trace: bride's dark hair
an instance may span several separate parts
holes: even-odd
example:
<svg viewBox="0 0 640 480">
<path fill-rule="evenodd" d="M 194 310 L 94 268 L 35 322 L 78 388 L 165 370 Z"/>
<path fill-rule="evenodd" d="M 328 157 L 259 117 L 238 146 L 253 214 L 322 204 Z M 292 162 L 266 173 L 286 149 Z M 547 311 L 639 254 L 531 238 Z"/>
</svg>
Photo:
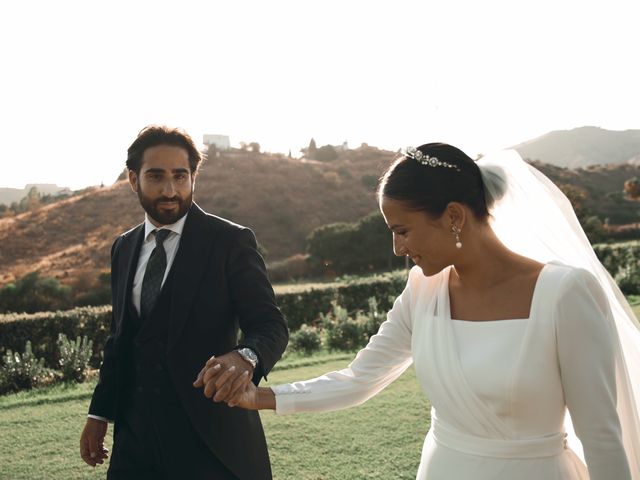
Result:
<svg viewBox="0 0 640 480">
<path fill-rule="evenodd" d="M 441 216 L 450 202 L 458 202 L 467 206 L 472 210 L 478 220 L 487 220 L 489 216 L 480 170 L 476 162 L 458 148 L 444 143 L 429 143 L 416 148 L 423 154 L 437 159 L 454 167 L 424 165 L 414 158 L 404 155 L 396 160 L 385 172 L 380 179 L 377 191 L 378 200 L 385 197 L 402 202 L 412 209 L 425 212 L 436 218 Z"/>
</svg>

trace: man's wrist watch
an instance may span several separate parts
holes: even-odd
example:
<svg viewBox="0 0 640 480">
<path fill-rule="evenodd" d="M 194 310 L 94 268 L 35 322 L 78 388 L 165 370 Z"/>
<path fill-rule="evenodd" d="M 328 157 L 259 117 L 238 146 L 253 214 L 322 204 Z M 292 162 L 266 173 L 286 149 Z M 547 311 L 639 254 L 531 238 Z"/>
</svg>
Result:
<svg viewBox="0 0 640 480">
<path fill-rule="evenodd" d="M 236 350 L 242 357 L 246 361 L 251 364 L 254 369 L 258 363 L 258 358 L 254 351 L 249 348 L 244 347 L 237 350 Z"/>
</svg>

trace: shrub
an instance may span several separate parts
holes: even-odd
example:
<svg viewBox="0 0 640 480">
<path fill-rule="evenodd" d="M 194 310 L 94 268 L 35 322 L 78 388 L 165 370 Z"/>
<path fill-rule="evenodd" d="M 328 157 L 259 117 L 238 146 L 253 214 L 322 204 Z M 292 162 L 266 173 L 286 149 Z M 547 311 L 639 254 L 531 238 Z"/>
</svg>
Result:
<svg viewBox="0 0 640 480">
<path fill-rule="evenodd" d="M 0 393 L 30 389 L 51 375 L 51 372 L 45 367 L 43 358 L 36 358 L 32 351 L 31 342 L 26 341 L 25 351 L 22 355 L 9 349 L 3 357 L 3 364 L 0 368 Z"/>
<path fill-rule="evenodd" d="M 32 314 L 10 314 L 0 315 L 0 355 L 9 350 L 20 350 L 28 340 L 32 342 L 33 351 L 37 356 L 45 358 L 46 367 L 57 368 L 59 364 L 59 351 L 57 347 L 58 334 L 62 333 L 71 338 L 86 336 L 93 341 L 92 367 L 99 367 L 101 360 L 101 356 L 109 331 L 111 316 L 111 307 L 107 305 L 99 307 L 83 307 L 65 311 L 43 312 Z M 302 324 L 319 326 L 321 312 L 331 311 L 332 301 L 336 301 L 349 311 L 367 311 L 370 297 L 375 296 L 378 310 L 384 312 L 391 307 L 393 300 L 402 290 L 406 282 L 407 274 L 404 270 L 362 278 L 348 278 L 339 284 L 318 284 L 310 288 L 305 286 L 282 289 L 276 287 L 278 304 L 287 320 L 291 332 L 297 331 Z M 366 331 L 374 331 L 374 326 L 368 326 Z"/>
<path fill-rule="evenodd" d="M 82 339 L 78 336 L 75 342 L 69 340 L 63 333 L 59 334 L 57 342 L 59 351 L 59 364 L 61 368 L 63 381 L 73 382 L 83 382 L 86 378 L 93 351 L 93 343 L 86 335 Z"/>
<path fill-rule="evenodd" d="M 288 258 L 270 263 L 267 267 L 269 273 L 269 277 L 272 282 L 284 282 L 299 278 L 308 277 L 311 272 L 307 255 L 297 254 Z"/>
<path fill-rule="evenodd" d="M 276 298 L 278 305 L 286 319 L 288 327 L 292 332 L 298 330 L 302 324 L 315 324 L 319 318 L 319 312 L 326 312 L 331 306 L 331 302 L 337 298 L 337 288 L 332 285 L 324 288 L 315 287 L 311 289 L 302 291 L 286 293 L 276 293 Z"/>
<path fill-rule="evenodd" d="M 111 276 L 109 271 L 87 271 L 80 275 L 72 287 L 74 293 L 73 306 L 77 307 L 86 306 L 99 306 L 111 303 Z"/>
<path fill-rule="evenodd" d="M 10 349 L 14 351 L 22 347 L 26 341 L 31 341 L 35 354 L 44 357 L 47 366 L 52 368 L 59 367 L 59 352 L 57 346 L 58 335 L 63 332 L 69 339 L 87 335 L 93 342 L 93 355 L 91 364 L 95 367 L 100 365 L 102 351 L 109 332 L 111 317 L 111 307 L 106 305 L 101 307 L 83 307 L 65 311 L 43 312 L 32 314 L 14 314 L 0 315 L 0 355 Z"/>
<path fill-rule="evenodd" d="M 69 306 L 71 297 L 71 289 L 67 286 L 63 286 L 55 278 L 47 277 L 40 277 L 39 272 L 32 272 L 22 277 L 0 289 L 0 312 L 25 312 L 30 313 Z"/>
<path fill-rule="evenodd" d="M 625 242 L 627 243 L 609 244 L 604 244 L 593 246 L 596 254 L 605 267 L 614 278 L 618 284 L 623 293 L 627 295 L 640 293 L 640 243 L 636 242 Z"/>
<path fill-rule="evenodd" d="M 366 175 L 361 176 L 361 183 L 366 187 L 372 191 L 376 191 L 375 190 L 377 186 L 379 177 L 375 175 L 368 174 Z"/>
<path fill-rule="evenodd" d="M 287 319 L 288 325 L 291 331 L 295 331 L 303 324 L 316 324 L 320 318 L 319 312 L 326 312 L 331 310 L 332 301 L 336 301 L 349 311 L 366 310 L 369 306 L 369 299 L 375 296 L 378 309 L 385 312 L 391 307 L 395 298 L 402 292 L 407 280 L 407 273 L 404 269 L 398 271 L 366 277 L 349 277 L 337 284 L 329 284 L 325 286 L 315 285 L 307 290 L 291 292 L 281 291 L 277 292 L 277 301 L 279 306 Z"/>
<path fill-rule="evenodd" d="M 365 332 L 366 328 L 366 317 L 359 316 L 355 319 L 351 318 L 348 314 L 346 309 L 337 304 L 337 302 L 333 302 L 333 307 L 331 312 L 326 315 L 321 315 L 322 322 L 322 326 L 324 330 L 326 344 L 329 349 L 345 350 L 352 351 L 365 345 L 367 340 Z"/>
<path fill-rule="evenodd" d="M 616 280 L 622 292 L 626 295 L 636 295 L 640 294 L 640 273 L 637 269 L 636 271 L 630 274 L 622 275 L 616 278 Z"/>
<path fill-rule="evenodd" d="M 582 219 L 581 224 L 585 233 L 592 244 L 605 241 L 607 238 L 607 233 L 604 227 L 602 220 L 597 216 L 593 215 Z"/>
<path fill-rule="evenodd" d="M 307 250 L 310 256 L 310 263 L 314 271 L 324 272 L 329 275 L 335 275 L 346 272 L 352 272 L 356 270 L 356 267 L 351 265 L 357 258 L 360 251 L 360 246 L 355 241 L 356 230 L 354 224 L 340 222 L 321 226 L 313 230 L 307 238 Z"/>
<path fill-rule="evenodd" d="M 382 312 L 378 310 L 378 300 L 374 297 L 370 297 L 368 301 L 369 306 L 367 314 L 364 321 L 365 335 L 367 340 L 378 332 L 380 326 L 386 319 L 386 313 Z"/>
<path fill-rule="evenodd" d="M 635 250 L 629 249 L 624 253 L 624 266 L 620 267 L 614 277 L 621 290 L 625 295 L 640 294 L 640 254 L 639 256 Z"/>
<path fill-rule="evenodd" d="M 310 256 L 309 261 L 313 271 L 323 273 L 327 275 L 355 274 L 401 267 L 405 260 L 393 254 L 392 238 L 380 212 L 376 211 L 353 223 L 335 223 L 321 226 L 313 230 L 307 238 L 307 250 Z"/>
<path fill-rule="evenodd" d="M 321 349 L 321 337 L 317 328 L 303 324 L 300 329 L 290 335 L 289 347 L 293 351 L 302 353 L 305 355 L 310 355 Z"/>
<path fill-rule="evenodd" d="M 331 161 L 337 159 L 338 155 L 335 149 L 332 145 L 324 145 L 316 150 L 314 156 L 313 154 L 313 159 L 320 161 Z"/>
</svg>

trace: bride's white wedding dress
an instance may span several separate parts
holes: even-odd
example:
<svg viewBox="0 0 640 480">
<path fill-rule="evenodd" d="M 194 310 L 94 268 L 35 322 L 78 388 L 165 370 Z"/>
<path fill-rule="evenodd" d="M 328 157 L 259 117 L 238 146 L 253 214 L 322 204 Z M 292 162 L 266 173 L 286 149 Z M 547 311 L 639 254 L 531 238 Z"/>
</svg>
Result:
<svg viewBox="0 0 640 480">
<path fill-rule="evenodd" d="M 536 285 L 529 318 L 483 322 L 452 320 L 450 316 L 448 282 L 450 267 L 428 279 L 417 266 L 412 269 L 406 288 L 398 298 L 380 330 L 347 368 L 311 380 L 274 387 L 278 414 L 333 410 L 361 404 L 395 380 L 413 363 L 422 389 L 432 404 L 432 425 L 425 440 L 417 478 L 421 480 L 540 480 L 626 480 L 631 478 L 622 440 L 616 405 L 616 351 L 619 347 L 615 326 L 606 296 L 596 279 L 585 270 L 551 262 L 542 269 Z M 576 445 L 578 456 L 566 441 L 563 422 L 568 407 L 590 471 L 581 460 L 581 445 Z"/>
</svg>

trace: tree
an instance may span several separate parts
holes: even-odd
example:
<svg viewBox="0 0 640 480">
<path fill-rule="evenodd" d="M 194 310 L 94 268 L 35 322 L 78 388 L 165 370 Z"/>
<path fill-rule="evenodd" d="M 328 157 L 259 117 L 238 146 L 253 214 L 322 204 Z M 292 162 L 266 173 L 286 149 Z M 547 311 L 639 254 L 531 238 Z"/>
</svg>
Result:
<svg viewBox="0 0 640 480">
<path fill-rule="evenodd" d="M 36 186 L 31 187 L 26 196 L 21 199 L 18 203 L 14 202 L 12 203 L 10 208 L 17 214 L 23 213 L 28 211 L 32 211 L 37 209 L 42 205 L 41 199 L 41 195 L 38 190 Z"/>
<path fill-rule="evenodd" d="M 40 277 L 38 272 L 32 272 L 15 281 L 15 283 L 10 283 L 0 290 L 0 311 L 9 312 L 23 312 L 32 313 L 40 311 L 45 311 L 61 309 L 69 307 L 71 294 L 71 288 L 62 285 L 54 278 L 46 278 Z"/>
<path fill-rule="evenodd" d="M 606 240 L 607 236 L 607 232 L 604 227 L 602 220 L 597 216 L 593 215 L 580 220 L 584 231 L 588 238 L 591 244 L 600 243 Z"/>
<path fill-rule="evenodd" d="M 401 268 L 404 264 L 404 259 L 396 256 L 393 251 L 393 241 L 392 236 L 388 228 L 380 211 L 377 210 L 361 219 L 356 223 L 357 239 L 360 249 L 359 259 L 361 271 L 390 270 L 394 268 Z"/>
<path fill-rule="evenodd" d="M 640 200 L 640 182 L 637 177 L 634 177 L 624 182 L 623 190 L 626 198 L 630 200 Z"/>
<path fill-rule="evenodd" d="M 404 263 L 403 259 L 396 257 L 393 253 L 392 237 L 380 212 L 376 211 L 353 223 L 335 223 L 322 226 L 313 230 L 307 239 L 307 249 L 311 266 L 316 271 L 334 275 L 349 273 L 361 273 L 402 267 Z"/>
<path fill-rule="evenodd" d="M 260 146 L 258 142 L 253 142 L 249 143 L 249 148 L 251 152 L 256 153 L 260 153 Z"/>
<path fill-rule="evenodd" d="M 329 161 L 337 159 L 338 155 L 335 149 L 332 145 L 326 145 L 319 148 L 316 152 L 314 158 L 319 161 Z"/>
<path fill-rule="evenodd" d="M 80 272 L 71 286 L 73 294 L 72 302 L 74 306 L 105 305 L 111 303 L 111 276 L 109 271 L 102 271 L 89 270 Z"/>
<path fill-rule="evenodd" d="M 580 187 L 569 184 L 558 184 L 558 188 L 562 191 L 569 200 L 576 214 L 579 219 L 585 216 L 586 212 L 583 205 L 587 195 L 584 189 Z"/>
<path fill-rule="evenodd" d="M 598 216 L 593 214 L 590 210 L 584 207 L 584 203 L 587 197 L 586 191 L 579 187 L 568 184 L 559 184 L 558 186 L 567 197 L 572 205 L 575 213 L 585 233 L 592 244 L 603 242 L 607 237 L 607 232 L 602 221 Z"/>
<path fill-rule="evenodd" d="M 316 142 L 312 137 L 309 144 L 309 145 L 306 151 L 307 157 L 312 159 L 315 158 L 315 154 L 317 150 Z"/>
<path fill-rule="evenodd" d="M 116 181 L 116 182 L 129 179 L 128 178 L 128 169 L 125 167 L 118 177 Z"/>
<path fill-rule="evenodd" d="M 313 270 L 334 275 L 353 270 L 350 263 L 355 260 L 358 254 L 358 249 L 353 240 L 355 228 L 353 224 L 341 222 L 324 225 L 313 230 L 307 238 L 307 250 L 310 256 L 309 259 Z"/>
<path fill-rule="evenodd" d="M 32 186 L 26 196 L 23 200 L 25 201 L 26 205 L 26 211 L 31 211 L 35 210 L 40 207 L 41 203 L 41 195 L 36 186 Z"/>
</svg>

